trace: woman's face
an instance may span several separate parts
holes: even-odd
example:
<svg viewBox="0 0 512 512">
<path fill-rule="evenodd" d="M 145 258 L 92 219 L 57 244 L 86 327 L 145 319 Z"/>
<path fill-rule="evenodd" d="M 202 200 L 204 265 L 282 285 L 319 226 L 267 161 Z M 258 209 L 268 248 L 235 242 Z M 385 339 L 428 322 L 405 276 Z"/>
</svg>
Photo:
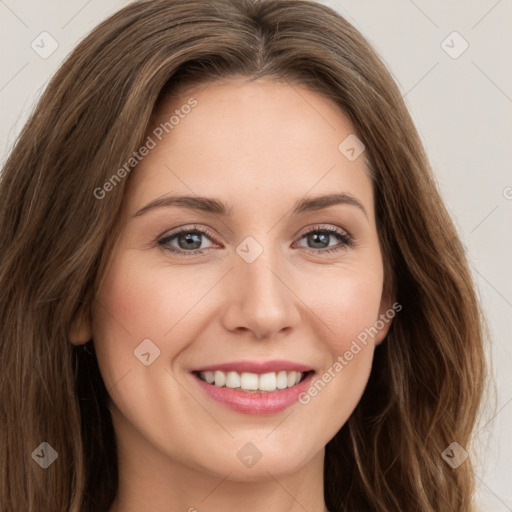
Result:
<svg viewBox="0 0 512 512">
<path fill-rule="evenodd" d="M 120 456 L 137 462 L 141 468 L 155 463 L 176 464 L 237 480 L 248 480 L 289 473 L 315 460 L 321 462 L 325 445 L 345 423 L 356 406 L 367 384 L 375 345 L 387 335 L 389 320 L 373 337 L 365 334 L 391 306 L 383 296 L 383 264 L 375 225 L 372 184 L 367 174 L 364 151 L 358 159 L 351 122 L 333 103 L 299 85 L 259 80 L 249 84 L 233 80 L 187 90 L 163 104 L 147 134 L 155 143 L 130 174 L 122 215 L 122 233 L 93 306 L 91 328 L 101 373 L 112 401 L 111 408 Z M 339 201 L 317 200 L 339 193 Z M 180 195 L 189 199 L 170 202 Z"/>
</svg>

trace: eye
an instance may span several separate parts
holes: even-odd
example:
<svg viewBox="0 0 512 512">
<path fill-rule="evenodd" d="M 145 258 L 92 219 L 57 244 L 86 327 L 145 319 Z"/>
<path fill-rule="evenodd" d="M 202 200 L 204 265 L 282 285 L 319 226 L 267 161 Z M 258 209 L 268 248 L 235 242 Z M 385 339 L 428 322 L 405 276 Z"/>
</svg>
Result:
<svg viewBox="0 0 512 512">
<path fill-rule="evenodd" d="M 299 241 L 305 239 L 307 243 L 312 244 L 312 247 L 305 247 L 308 252 L 314 254 L 321 254 L 334 252 L 346 249 L 353 246 L 353 239 L 347 232 L 339 228 L 328 226 L 316 226 L 302 235 Z M 186 255 L 190 256 L 203 254 L 203 249 L 207 249 L 213 247 L 212 245 L 206 247 L 202 246 L 203 241 L 200 238 L 205 237 L 210 240 L 215 240 L 213 236 L 205 229 L 194 226 L 187 229 L 183 229 L 167 235 L 160 239 L 157 243 L 162 249 L 175 254 Z M 332 239 L 338 239 L 338 244 L 334 246 L 329 245 Z M 298 245 L 300 248 L 305 246 Z"/>
<path fill-rule="evenodd" d="M 187 255 L 192 255 L 203 254 L 202 249 L 206 249 L 211 247 L 201 247 L 202 244 L 201 237 L 213 238 L 207 230 L 198 228 L 196 225 L 191 228 L 183 229 L 167 235 L 158 241 L 158 245 L 169 252 Z M 172 242 L 176 240 L 177 247 Z"/>
<path fill-rule="evenodd" d="M 353 246 L 353 239 L 345 230 L 331 226 L 315 226 L 314 228 L 303 234 L 300 240 L 306 239 L 306 242 L 312 244 L 314 249 L 320 249 L 318 250 L 311 250 L 311 247 L 307 247 L 307 252 L 318 254 L 337 252 L 337 251 L 344 250 Z M 334 238 L 338 240 L 338 245 L 330 246 L 328 242 Z"/>
</svg>

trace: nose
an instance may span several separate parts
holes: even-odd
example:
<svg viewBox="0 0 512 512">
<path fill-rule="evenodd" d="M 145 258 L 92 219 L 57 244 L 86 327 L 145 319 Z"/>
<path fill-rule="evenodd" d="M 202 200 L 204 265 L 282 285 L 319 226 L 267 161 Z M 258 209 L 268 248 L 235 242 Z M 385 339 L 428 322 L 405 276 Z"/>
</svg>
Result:
<svg viewBox="0 0 512 512">
<path fill-rule="evenodd" d="M 290 273 L 283 260 L 275 251 L 269 251 L 265 248 L 264 252 L 251 264 L 236 255 L 233 270 L 230 274 L 230 280 L 226 283 L 227 305 L 224 311 L 223 319 L 224 327 L 231 331 L 250 331 L 256 339 L 272 339 L 282 332 L 290 331 L 300 323 L 300 311 L 298 305 L 302 302 L 294 291 Z"/>
</svg>

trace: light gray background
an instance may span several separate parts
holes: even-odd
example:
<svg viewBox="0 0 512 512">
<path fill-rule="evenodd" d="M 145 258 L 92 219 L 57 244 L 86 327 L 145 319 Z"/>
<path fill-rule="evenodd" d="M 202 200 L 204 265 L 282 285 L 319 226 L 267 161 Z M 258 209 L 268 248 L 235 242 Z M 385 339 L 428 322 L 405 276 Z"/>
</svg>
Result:
<svg viewBox="0 0 512 512">
<path fill-rule="evenodd" d="M 510 256 L 512 252 L 512 148 L 511 140 L 512 102 L 512 4 L 510 0 L 451 1 L 403 0 L 373 1 L 355 0 L 323 1 L 335 8 L 362 32 L 374 46 L 387 64 L 400 87 L 426 147 L 443 196 L 466 246 L 481 298 L 488 316 L 492 337 L 489 355 L 496 381 L 496 408 L 483 419 L 480 428 L 480 459 L 476 453 L 470 455 L 477 464 L 478 498 L 482 512 L 512 512 L 512 435 L 512 352 L 510 346 L 512 291 Z M 3 163 L 19 132 L 45 86 L 64 58 L 95 25 L 129 2 L 118 0 L 72 0 L 65 2 L 54 0 L 0 0 L 1 65 L 0 86 L 0 158 Z M 59 45 L 53 54 L 44 60 L 30 46 L 43 31 L 49 32 Z M 455 30 L 470 46 L 457 58 L 450 57 L 440 44 Z M 463 41 L 456 36 L 445 41 L 452 53 L 462 48 Z"/>
</svg>

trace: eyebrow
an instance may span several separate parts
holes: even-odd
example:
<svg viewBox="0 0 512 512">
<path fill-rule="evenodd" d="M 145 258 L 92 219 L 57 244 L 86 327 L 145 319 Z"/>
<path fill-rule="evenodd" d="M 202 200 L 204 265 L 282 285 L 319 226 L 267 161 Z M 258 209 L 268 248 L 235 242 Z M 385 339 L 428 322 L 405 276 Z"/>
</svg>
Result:
<svg viewBox="0 0 512 512">
<path fill-rule="evenodd" d="M 226 203 L 214 198 L 195 196 L 165 196 L 152 201 L 138 211 L 133 217 L 141 216 L 150 211 L 158 208 L 175 206 L 222 216 L 230 216 L 232 209 Z M 344 204 L 354 206 L 361 210 L 368 220 L 368 215 L 362 203 L 352 195 L 345 193 L 332 194 L 300 199 L 295 203 L 292 209 L 292 214 L 297 214 L 320 210 L 335 205 Z"/>
</svg>

